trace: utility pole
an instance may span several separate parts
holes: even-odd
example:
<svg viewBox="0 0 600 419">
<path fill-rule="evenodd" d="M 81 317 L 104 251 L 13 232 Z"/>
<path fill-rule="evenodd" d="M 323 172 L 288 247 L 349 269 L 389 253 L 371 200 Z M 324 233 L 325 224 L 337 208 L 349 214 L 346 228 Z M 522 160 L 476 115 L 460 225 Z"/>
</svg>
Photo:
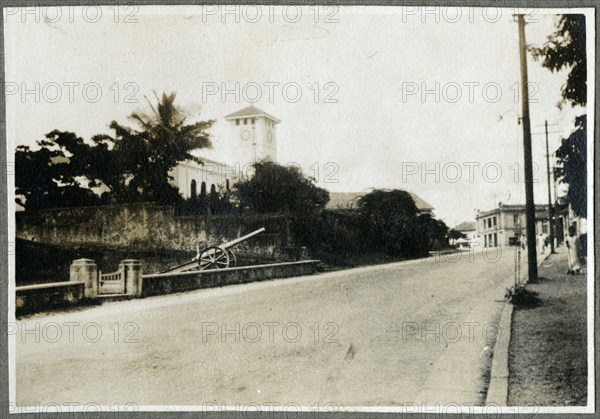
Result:
<svg viewBox="0 0 600 419">
<path fill-rule="evenodd" d="M 549 226 L 551 253 L 555 253 L 554 242 L 554 230 L 553 211 L 551 189 L 551 175 L 550 158 L 548 136 L 548 122 L 549 121 L 545 120 L 545 134 L 546 154 L 547 166 L 548 200 L 548 206 Z"/>
<path fill-rule="evenodd" d="M 533 184 L 532 148 L 530 122 L 528 87 L 527 59 L 526 50 L 525 27 L 524 14 L 517 15 L 519 38 L 520 66 L 521 76 L 523 136 L 525 189 L 526 201 L 526 226 L 527 242 L 528 264 L 528 281 L 537 280 L 538 275 L 537 268 L 536 238 L 535 223 L 535 210 Z"/>
</svg>

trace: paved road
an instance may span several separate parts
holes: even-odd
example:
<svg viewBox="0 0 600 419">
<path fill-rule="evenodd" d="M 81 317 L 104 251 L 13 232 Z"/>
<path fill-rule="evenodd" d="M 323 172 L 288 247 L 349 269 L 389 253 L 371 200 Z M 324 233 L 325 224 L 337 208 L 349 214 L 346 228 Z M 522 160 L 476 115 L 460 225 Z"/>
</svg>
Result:
<svg viewBox="0 0 600 419">
<path fill-rule="evenodd" d="M 355 269 L 306 277 L 226 287 L 132 301 L 108 303 L 89 310 L 18 320 L 16 382 L 18 404 L 77 403 L 157 405 L 261 404 L 282 405 L 293 403 L 305 406 L 333 404 L 338 406 L 435 404 L 439 403 L 482 404 L 485 398 L 486 377 L 505 290 L 512 282 L 513 254 L 506 251 L 496 263 L 463 252 L 456 261 L 430 259 Z"/>
</svg>

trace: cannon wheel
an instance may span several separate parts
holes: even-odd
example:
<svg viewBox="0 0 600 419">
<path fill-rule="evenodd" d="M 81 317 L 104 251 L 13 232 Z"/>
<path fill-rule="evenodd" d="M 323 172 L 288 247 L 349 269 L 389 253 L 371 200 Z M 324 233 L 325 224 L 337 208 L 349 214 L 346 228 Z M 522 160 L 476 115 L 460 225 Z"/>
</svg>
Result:
<svg viewBox="0 0 600 419">
<path fill-rule="evenodd" d="M 227 250 L 225 250 L 219 247 L 213 246 L 214 247 L 209 247 L 203 250 L 200 256 L 198 263 L 200 270 L 211 269 L 223 269 L 229 267 L 230 257 Z"/>
<path fill-rule="evenodd" d="M 236 267 L 237 265 L 237 259 L 233 251 L 232 251 L 228 249 L 226 251 L 229 257 L 229 267 Z"/>
</svg>

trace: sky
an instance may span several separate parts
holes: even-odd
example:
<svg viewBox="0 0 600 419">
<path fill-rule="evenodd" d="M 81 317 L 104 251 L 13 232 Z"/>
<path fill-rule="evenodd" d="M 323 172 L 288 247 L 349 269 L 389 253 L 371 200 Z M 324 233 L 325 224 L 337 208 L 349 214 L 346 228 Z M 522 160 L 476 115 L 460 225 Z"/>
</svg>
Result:
<svg viewBox="0 0 600 419">
<path fill-rule="evenodd" d="M 435 207 L 435 214 L 450 226 L 475 219 L 476 209 L 487 210 L 499 203 L 524 203 L 522 127 L 516 124 L 521 111 L 518 35 L 513 9 L 380 7 L 169 6 L 165 7 L 111 6 L 4 9 L 8 155 L 19 145 L 32 145 L 53 129 L 73 131 L 86 140 L 99 133 L 111 133 L 108 125 L 113 119 L 128 125 L 131 112 L 148 110 L 145 97 L 153 98 L 153 92 L 177 92 L 177 102 L 189 112 L 190 120 L 217 119 L 212 132 L 214 148 L 205 157 L 226 161 L 231 148 L 230 129 L 222 117 L 252 104 L 282 120 L 277 133 L 279 162 L 297 164 L 322 187 L 335 192 L 358 192 L 376 188 L 397 188 L 412 191 Z M 548 202 L 543 124 L 548 119 L 550 150 L 555 150 L 571 128 L 574 117 L 585 110 L 556 107 L 567 73 L 552 73 L 528 57 L 529 78 L 536 204 Z M 526 10 L 526 42 L 540 46 L 554 29 L 556 10 Z"/>
</svg>

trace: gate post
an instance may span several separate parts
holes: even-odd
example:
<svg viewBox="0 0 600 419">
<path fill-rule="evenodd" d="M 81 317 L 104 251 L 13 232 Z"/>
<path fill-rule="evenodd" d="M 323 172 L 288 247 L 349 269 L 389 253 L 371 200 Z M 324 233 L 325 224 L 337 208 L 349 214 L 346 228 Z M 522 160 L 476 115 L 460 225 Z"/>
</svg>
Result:
<svg viewBox="0 0 600 419">
<path fill-rule="evenodd" d="M 90 259 L 78 259 L 73 261 L 70 267 L 70 280 L 71 282 L 75 281 L 84 282 L 84 296 L 87 298 L 95 298 L 98 294 L 98 268 L 95 262 Z"/>
<path fill-rule="evenodd" d="M 124 292 L 126 295 L 139 296 L 141 295 L 142 277 L 142 268 L 140 260 L 128 259 L 125 260 L 121 261 L 120 266 L 124 268 Z"/>
</svg>

